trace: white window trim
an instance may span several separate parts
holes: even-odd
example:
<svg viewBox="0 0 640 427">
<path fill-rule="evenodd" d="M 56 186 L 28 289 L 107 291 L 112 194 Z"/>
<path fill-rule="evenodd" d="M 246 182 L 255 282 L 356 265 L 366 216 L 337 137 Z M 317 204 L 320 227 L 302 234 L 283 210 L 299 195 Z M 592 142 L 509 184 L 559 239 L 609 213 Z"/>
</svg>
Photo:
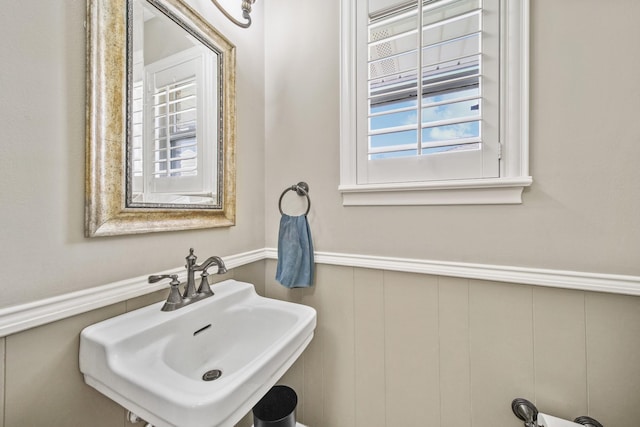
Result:
<svg viewBox="0 0 640 427">
<path fill-rule="evenodd" d="M 501 100 L 502 104 L 500 119 L 502 123 L 500 178 L 380 184 L 359 184 L 357 180 L 356 113 L 356 2 L 352 0 L 341 0 L 340 97 L 340 182 L 339 189 L 343 197 L 343 205 L 435 205 L 480 204 L 521 204 L 523 189 L 533 184 L 529 171 L 529 0 L 501 0 L 501 7 L 506 13 L 501 25 L 501 30 L 509 44 L 501 48 L 501 54 L 506 60 L 502 62 Z"/>
</svg>

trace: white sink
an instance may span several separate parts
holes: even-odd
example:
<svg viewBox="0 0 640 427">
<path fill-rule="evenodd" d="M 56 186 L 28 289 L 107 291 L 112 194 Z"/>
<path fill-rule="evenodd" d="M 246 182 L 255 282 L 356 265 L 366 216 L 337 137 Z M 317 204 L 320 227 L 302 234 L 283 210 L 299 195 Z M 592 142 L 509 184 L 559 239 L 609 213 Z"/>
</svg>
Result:
<svg viewBox="0 0 640 427">
<path fill-rule="evenodd" d="M 316 324 L 316 311 L 311 307 L 262 297 L 256 294 L 253 285 L 232 280 L 228 280 L 212 286 L 216 295 L 171 312 L 161 312 L 162 302 L 112 318 L 85 328 L 81 334 L 79 359 L 81 371 L 87 384 L 157 427 L 232 427 L 246 414 L 289 368 L 311 341 Z M 215 369 L 222 372 L 218 379 L 205 381 L 202 375 Z"/>
</svg>

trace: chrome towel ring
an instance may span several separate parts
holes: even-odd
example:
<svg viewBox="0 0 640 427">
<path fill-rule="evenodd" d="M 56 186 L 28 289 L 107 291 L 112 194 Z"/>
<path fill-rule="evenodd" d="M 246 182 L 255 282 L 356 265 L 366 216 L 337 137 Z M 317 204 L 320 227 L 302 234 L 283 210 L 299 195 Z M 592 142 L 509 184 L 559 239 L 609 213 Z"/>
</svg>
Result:
<svg viewBox="0 0 640 427">
<path fill-rule="evenodd" d="M 310 188 L 306 182 L 300 182 L 285 189 L 282 193 L 279 199 L 278 206 L 279 204 L 279 210 L 282 215 L 284 215 L 282 208 L 282 200 L 285 194 L 289 191 L 294 191 L 300 196 L 306 196 L 308 204 L 307 210 L 304 214 L 306 217 L 309 212 L 311 205 L 310 197 L 308 193 Z"/>
</svg>

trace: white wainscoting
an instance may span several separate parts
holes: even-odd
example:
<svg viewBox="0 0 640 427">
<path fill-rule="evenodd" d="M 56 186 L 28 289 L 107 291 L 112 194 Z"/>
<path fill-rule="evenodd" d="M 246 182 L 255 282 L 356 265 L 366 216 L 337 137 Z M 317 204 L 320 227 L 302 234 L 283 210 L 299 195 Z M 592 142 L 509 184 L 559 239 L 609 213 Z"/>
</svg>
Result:
<svg viewBox="0 0 640 427">
<path fill-rule="evenodd" d="M 315 252 L 315 263 L 445 276 L 495 281 L 511 283 L 640 296 L 640 276 L 617 275 L 493 265 L 424 260 L 326 252 Z M 146 275 L 92 288 L 32 302 L 0 309 L 0 337 L 5 336 L 55 321 L 166 288 L 166 283 L 148 284 Z M 239 254 L 223 257 L 226 267 L 231 269 L 266 259 L 277 259 L 277 248 L 263 248 Z M 178 274 L 181 281 L 186 279 L 186 273 L 183 266 L 161 272 L 150 272 L 150 274 Z"/>
</svg>

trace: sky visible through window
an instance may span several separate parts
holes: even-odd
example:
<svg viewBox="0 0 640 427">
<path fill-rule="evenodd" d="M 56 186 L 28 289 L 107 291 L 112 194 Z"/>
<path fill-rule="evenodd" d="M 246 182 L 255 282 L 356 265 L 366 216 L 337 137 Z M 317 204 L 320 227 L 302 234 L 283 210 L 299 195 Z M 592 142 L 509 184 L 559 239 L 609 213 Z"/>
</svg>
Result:
<svg viewBox="0 0 640 427">
<path fill-rule="evenodd" d="M 423 4 L 407 9 L 392 11 L 387 15 L 370 19 L 368 44 L 369 62 L 369 159 L 435 154 L 457 150 L 480 149 L 481 111 L 482 26 L 481 5 L 479 0 L 458 0 Z"/>
<path fill-rule="evenodd" d="M 445 141 L 454 142 L 459 139 L 474 138 L 480 138 L 480 115 L 479 100 L 466 98 L 479 96 L 479 88 L 474 88 L 441 94 L 423 96 L 422 126 L 453 119 L 469 118 L 468 122 L 445 125 L 422 127 L 423 155 L 462 149 L 470 149 L 477 148 L 477 144 L 452 145 L 429 147 L 429 143 L 435 143 Z M 389 112 L 389 114 L 376 115 L 370 118 L 370 131 L 388 129 L 404 126 L 416 126 L 413 130 L 385 133 L 370 136 L 370 148 L 397 147 L 408 144 L 414 145 L 414 149 L 373 154 L 370 157 L 376 159 L 417 155 L 418 131 L 416 98 L 408 100 L 391 102 L 371 107 L 371 114 L 375 114 Z M 426 105 L 465 98 L 466 100 L 430 107 Z M 406 108 L 414 109 L 393 113 L 392 111 Z"/>
</svg>

